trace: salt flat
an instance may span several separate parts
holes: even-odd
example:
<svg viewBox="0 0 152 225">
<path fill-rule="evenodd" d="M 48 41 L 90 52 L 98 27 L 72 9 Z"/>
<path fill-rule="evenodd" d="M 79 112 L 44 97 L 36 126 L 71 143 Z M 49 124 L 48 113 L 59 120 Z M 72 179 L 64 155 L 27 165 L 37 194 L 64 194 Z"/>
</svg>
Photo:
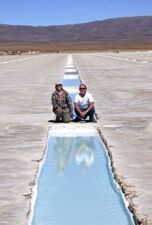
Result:
<svg viewBox="0 0 152 225">
<path fill-rule="evenodd" d="M 48 130 L 48 121 L 51 117 L 50 99 L 51 93 L 54 89 L 54 85 L 55 81 L 60 80 L 63 76 L 64 69 L 67 56 L 65 55 L 54 55 L 32 56 L 19 56 L 5 57 L 5 61 L 15 60 L 12 62 L 0 65 L 0 150 L 0 223 L 2 225 L 19 225 L 26 224 L 27 220 L 27 215 L 30 208 L 30 203 L 31 189 L 34 184 L 38 166 L 38 162 L 43 156 L 45 150 Z M 1 56 L 0 63 L 4 60 Z M 23 61 L 15 61 L 20 58 Z M 22 59 L 27 58 L 26 61 Z"/>
<path fill-rule="evenodd" d="M 152 59 L 151 61 L 152 53 L 150 52 L 141 52 L 139 57 L 139 52 L 126 53 L 88 54 L 74 55 L 82 80 L 87 83 L 89 90 L 94 96 L 96 104 L 96 108 L 100 118 L 98 123 L 103 135 L 107 141 L 113 157 L 113 165 L 119 180 L 126 191 L 127 196 L 130 201 L 132 198 L 132 205 L 136 211 L 136 215 L 140 220 L 143 219 L 143 224 L 152 224 L 152 193 L 151 189 L 152 181 L 152 163 L 152 111 Z M 124 60 L 124 58 L 133 59 L 140 59 L 140 61 Z M 149 63 L 144 64 L 145 58 L 149 60 Z"/>
<path fill-rule="evenodd" d="M 152 156 L 152 77 L 152 52 L 126 52 L 117 54 L 108 52 L 110 53 L 96 53 L 72 54 L 79 70 L 81 78 L 88 86 L 89 91 L 94 95 L 99 120 L 95 126 L 99 127 L 107 142 L 113 157 L 113 165 L 117 175 L 126 191 L 128 199 L 136 210 L 136 214 L 139 220 L 143 219 L 143 224 L 152 224 L 152 194 L 151 190 L 152 178 L 152 166 L 151 162 Z M 48 123 L 49 119 L 53 118 L 53 113 L 51 113 L 50 100 L 51 93 L 54 89 L 54 83 L 63 78 L 65 66 L 67 58 L 67 54 L 45 54 L 47 55 L 10 56 L 0 57 L 0 150 L 0 225 L 25 225 L 27 221 L 27 215 L 30 209 L 30 201 L 32 189 L 38 169 L 38 163 L 43 157 L 46 146 L 48 131 L 50 126 L 55 126 Z"/>
</svg>

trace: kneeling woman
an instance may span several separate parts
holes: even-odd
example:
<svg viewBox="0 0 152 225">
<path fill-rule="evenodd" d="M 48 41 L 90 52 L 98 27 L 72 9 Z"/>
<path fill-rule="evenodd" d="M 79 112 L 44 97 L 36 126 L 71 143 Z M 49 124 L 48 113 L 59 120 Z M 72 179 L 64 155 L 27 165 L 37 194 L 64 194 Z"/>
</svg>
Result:
<svg viewBox="0 0 152 225">
<path fill-rule="evenodd" d="M 63 122 L 67 123 L 70 122 L 71 117 L 73 110 L 72 101 L 70 96 L 67 91 L 64 90 L 62 85 L 61 83 L 57 83 L 55 86 L 55 91 L 52 95 L 52 101 L 53 111 L 56 115 L 56 122 Z"/>
</svg>

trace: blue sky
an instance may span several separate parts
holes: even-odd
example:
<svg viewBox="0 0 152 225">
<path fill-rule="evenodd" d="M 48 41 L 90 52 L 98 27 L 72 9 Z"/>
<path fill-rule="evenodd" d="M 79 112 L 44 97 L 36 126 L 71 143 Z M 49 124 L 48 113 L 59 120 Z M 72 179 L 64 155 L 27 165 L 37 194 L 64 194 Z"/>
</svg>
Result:
<svg viewBox="0 0 152 225">
<path fill-rule="evenodd" d="M 129 16 L 152 15 L 152 0 L 59 0 L 0 0 L 0 24 L 11 24 L 34 25 L 55 25 L 70 24 L 87 22 L 97 20 L 103 20 L 109 18 L 124 17 Z"/>
</svg>

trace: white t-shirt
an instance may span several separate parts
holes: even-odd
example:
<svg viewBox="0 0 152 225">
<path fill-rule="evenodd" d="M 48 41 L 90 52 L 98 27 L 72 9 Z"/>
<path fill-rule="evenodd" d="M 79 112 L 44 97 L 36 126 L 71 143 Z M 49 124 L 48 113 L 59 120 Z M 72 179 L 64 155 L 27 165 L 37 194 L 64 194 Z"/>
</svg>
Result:
<svg viewBox="0 0 152 225">
<path fill-rule="evenodd" d="M 88 108 L 90 103 L 94 102 L 94 100 L 91 94 L 90 93 L 86 93 L 84 97 L 81 97 L 78 93 L 75 97 L 74 103 L 75 102 L 76 104 L 77 102 L 80 109 L 87 109 Z"/>
</svg>

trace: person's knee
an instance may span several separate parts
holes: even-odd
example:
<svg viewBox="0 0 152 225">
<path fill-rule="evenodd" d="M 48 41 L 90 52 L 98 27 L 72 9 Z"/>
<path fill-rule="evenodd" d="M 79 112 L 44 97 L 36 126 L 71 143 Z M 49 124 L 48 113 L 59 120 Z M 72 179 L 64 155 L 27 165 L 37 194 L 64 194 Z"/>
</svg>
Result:
<svg viewBox="0 0 152 225">
<path fill-rule="evenodd" d="M 55 110 L 56 111 L 53 111 L 56 116 L 61 117 L 63 114 L 63 112 Z"/>
<path fill-rule="evenodd" d="M 75 109 L 77 108 L 74 108 L 75 114 L 78 116 L 80 116 L 79 112 Z"/>
<path fill-rule="evenodd" d="M 62 116 L 64 124 L 65 123 L 69 123 L 71 118 L 69 113 L 64 113 Z"/>
<path fill-rule="evenodd" d="M 95 108 L 94 107 L 87 113 L 90 114 L 95 114 Z"/>
</svg>

